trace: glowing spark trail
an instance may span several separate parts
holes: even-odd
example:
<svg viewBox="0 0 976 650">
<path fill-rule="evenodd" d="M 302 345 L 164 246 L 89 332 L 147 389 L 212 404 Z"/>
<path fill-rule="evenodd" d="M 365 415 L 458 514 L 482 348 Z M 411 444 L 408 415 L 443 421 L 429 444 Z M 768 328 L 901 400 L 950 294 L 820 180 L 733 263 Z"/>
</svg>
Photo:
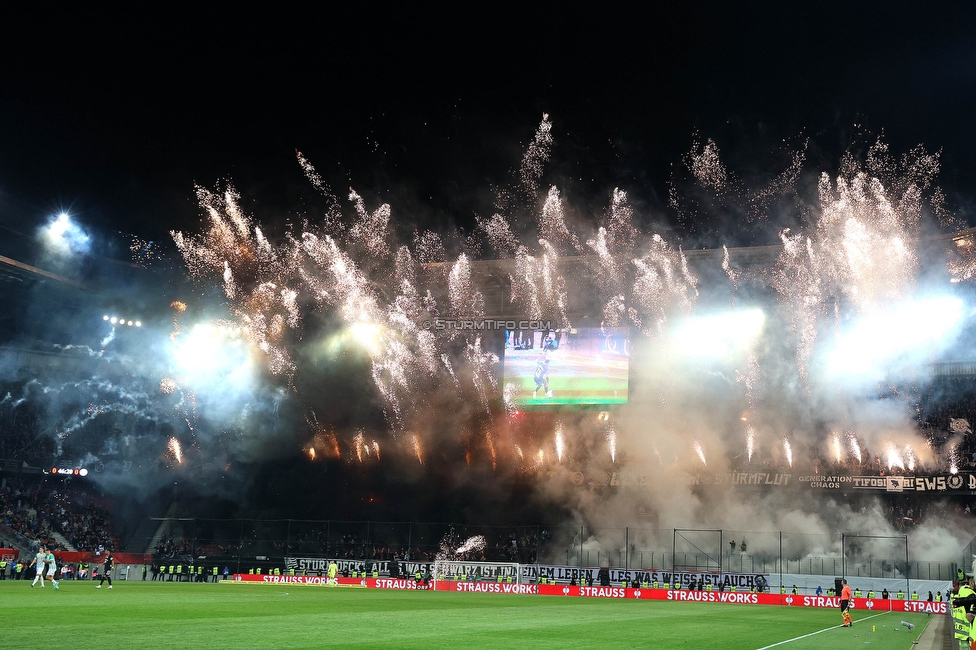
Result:
<svg viewBox="0 0 976 650">
<path fill-rule="evenodd" d="M 695 440 L 693 443 L 693 447 L 696 454 L 698 458 L 705 467 L 707 464 L 702 446 L 699 441 Z"/>
<path fill-rule="evenodd" d="M 617 449 L 617 438 L 615 430 L 611 428 L 607 433 L 607 438 L 609 450 L 611 458 L 611 462 L 615 462 L 615 460 Z"/>
<path fill-rule="evenodd" d="M 839 435 L 836 433 L 834 433 L 831 438 L 831 443 L 834 455 L 835 462 L 841 463 L 843 458 L 842 447 Z"/>
<path fill-rule="evenodd" d="M 750 424 L 747 428 L 747 451 L 748 461 L 751 462 L 753 455 L 754 451 L 755 437 L 755 432 L 752 426 Z"/>
<path fill-rule="evenodd" d="M 357 458 L 360 463 L 363 461 L 363 453 L 365 446 L 364 435 L 362 431 L 357 431 L 354 437 L 354 442 Z"/>
<path fill-rule="evenodd" d="M 889 441 L 886 446 L 887 465 L 889 470 L 892 470 L 896 468 L 904 470 L 905 468 L 904 464 L 898 452 L 893 443 Z"/>
<path fill-rule="evenodd" d="M 420 438 L 417 434 L 412 434 L 410 437 L 412 446 L 413 448 L 414 454 L 420 464 L 423 465 L 424 463 L 422 450 Z"/>
<path fill-rule="evenodd" d="M 853 454 L 857 460 L 858 464 L 862 464 L 862 457 L 861 448 L 856 436 L 853 431 L 848 431 L 846 434 Z"/>
<path fill-rule="evenodd" d="M 905 456 L 907 463 L 907 469 L 910 471 L 914 471 L 916 466 L 916 456 L 911 446 L 911 445 L 906 444 L 905 449 Z"/>
<path fill-rule="evenodd" d="M 793 453 L 791 444 L 788 438 L 784 438 L 783 442 L 784 450 L 788 463 L 791 468 L 793 467 Z"/>
<path fill-rule="evenodd" d="M 563 426 L 562 423 L 558 423 L 556 428 L 555 437 L 555 445 L 558 461 L 562 463 L 564 448 Z"/>
<path fill-rule="evenodd" d="M 486 538 L 480 534 L 469 538 L 460 546 L 454 552 L 459 555 L 465 553 L 483 550 L 486 546 Z"/>
<path fill-rule="evenodd" d="M 181 446 L 179 442 L 175 437 L 171 437 L 168 444 L 168 448 L 173 455 L 177 462 L 181 464 L 183 456 Z"/>
</svg>

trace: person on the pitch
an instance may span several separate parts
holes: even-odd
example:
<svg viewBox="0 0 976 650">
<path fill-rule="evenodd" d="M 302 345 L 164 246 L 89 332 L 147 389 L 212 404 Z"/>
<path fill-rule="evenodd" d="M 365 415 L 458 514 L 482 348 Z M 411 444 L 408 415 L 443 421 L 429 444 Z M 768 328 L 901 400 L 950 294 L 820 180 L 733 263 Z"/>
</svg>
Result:
<svg viewBox="0 0 976 650">
<path fill-rule="evenodd" d="M 112 579 L 110 574 L 114 566 L 114 559 L 111 552 L 107 552 L 104 562 L 104 566 L 99 585 L 95 587 L 100 589 L 107 578 L 109 584 L 108 589 L 112 589 Z"/>
<path fill-rule="evenodd" d="M 840 606 L 843 620 L 843 627 L 852 627 L 853 621 L 849 613 L 849 609 L 851 598 L 851 590 L 845 578 L 842 581 L 843 586 L 841 596 Z"/>
<path fill-rule="evenodd" d="M 58 590 L 59 586 L 56 576 L 58 571 L 57 560 L 55 556 L 51 550 L 49 550 L 45 560 L 45 564 L 46 576 L 53 586 L 53 589 Z"/>
<path fill-rule="evenodd" d="M 543 355 L 537 362 L 534 374 L 534 380 L 536 387 L 533 393 L 533 398 L 537 397 L 538 390 L 542 389 L 546 397 L 552 398 L 552 393 L 549 387 L 549 358 Z"/>
<path fill-rule="evenodd" d="M 33 588 L 39 580 L 41 588 L 44 588 L 44 575 L 46 571 L 46 563 L 47 555 L 45 547 L 42 545 L 28 567 L 33 566 L 35 567 L 35 576 L 31 586 Z"/>
<path fill-rule="evenodd" d="M 337 584 L 338 567 L 336 562 L 332 561 L 328 566 L 328 579 L 329 583 L 334 585 Z"/>
</svg>

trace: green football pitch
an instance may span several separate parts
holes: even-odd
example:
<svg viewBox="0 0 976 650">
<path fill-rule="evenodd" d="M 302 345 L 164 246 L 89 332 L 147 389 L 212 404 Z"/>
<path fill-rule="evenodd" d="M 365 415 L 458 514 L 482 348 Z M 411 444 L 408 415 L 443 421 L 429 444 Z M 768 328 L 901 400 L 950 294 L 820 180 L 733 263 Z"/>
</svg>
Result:
<svg viewBox="0 0 976 650">
<path fill-rule="evenodd" d="M 95 583 L 62 581 L 60 590 L 31 588 L 29 581 L 0 581 L 0 648 L 44 648 L 302 648 L 333 647 L 364 648 L 686 648 L 757 649 L 772 646 L 785 650 L 864 648 L 909 650 L 928 622 L 927 615 L 856 612 L 854 628 L 836 628 L 841 616 L 836 610 L 645 601 L 437 592 L 372 590 L 315 586 L 244 584 L 189 584 L 116 581 L 113 590 L 95 588 Z M 917 625 L 911 632 L 901 625 L 902 619 Z"/>
</svg>

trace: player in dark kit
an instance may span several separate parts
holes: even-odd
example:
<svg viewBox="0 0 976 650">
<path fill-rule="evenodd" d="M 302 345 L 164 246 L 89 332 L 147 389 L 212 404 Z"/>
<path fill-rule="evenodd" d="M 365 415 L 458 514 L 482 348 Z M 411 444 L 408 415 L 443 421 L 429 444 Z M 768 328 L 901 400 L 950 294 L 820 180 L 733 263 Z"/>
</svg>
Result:
<svg viewBox="0 0 976 650">
<path fill-rule="evenodd" d="M 109 584 L 108 589 L 112 589 L 112 581 L 110 573 L 114 567 L 114 559 L 111 553 L 108 552 L 104 561 L 104 566 L 103 571 L 99 585 L 95 587 L 100 589 L 107 578 Z"/>
<path fill-rule="evenodd" d="M 534 399 L 540 388 L 543 388 L 546 397 L 552 398 L 552 394 L 549 388 L 549 359 L 544 356 L 537 363 L 534 373 L 534 379 L 536 387 L 532 394 Z"/>
</svg>

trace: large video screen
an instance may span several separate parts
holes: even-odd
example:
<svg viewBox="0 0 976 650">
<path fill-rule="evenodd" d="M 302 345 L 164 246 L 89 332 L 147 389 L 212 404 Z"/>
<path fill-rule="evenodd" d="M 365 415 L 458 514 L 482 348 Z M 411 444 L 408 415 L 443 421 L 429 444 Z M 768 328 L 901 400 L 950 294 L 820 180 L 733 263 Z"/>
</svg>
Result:
<svg viewBox="0 0 976 650">
<path fill-rule="evenodd" d="M 506 330 L 503 372 L 504 397 L 522 406 L 595 405 L 622 404 L 627 402 L 630 346 L 629 331 L 625 328 L 569 328 L 558 330 Z"/>
</svg>

